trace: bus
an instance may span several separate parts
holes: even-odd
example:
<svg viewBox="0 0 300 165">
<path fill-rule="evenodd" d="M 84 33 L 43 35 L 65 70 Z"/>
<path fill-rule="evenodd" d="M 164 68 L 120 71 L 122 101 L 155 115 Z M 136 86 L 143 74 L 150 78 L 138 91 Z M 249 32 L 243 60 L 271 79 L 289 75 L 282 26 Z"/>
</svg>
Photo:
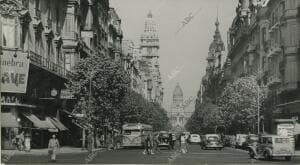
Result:
<svg viewBox="0 0 300 165">
<path fill-rule="evenodd" d="M 122 147 L 141 147 L 144 145 L 143 143 L 145 139 L 147 136 L 148 135 L 153 133 L 153 127 L 150 125 L 139 123 L 127 123 L 129 124 L 124 124 L 122 127 Z"/>
</svg>

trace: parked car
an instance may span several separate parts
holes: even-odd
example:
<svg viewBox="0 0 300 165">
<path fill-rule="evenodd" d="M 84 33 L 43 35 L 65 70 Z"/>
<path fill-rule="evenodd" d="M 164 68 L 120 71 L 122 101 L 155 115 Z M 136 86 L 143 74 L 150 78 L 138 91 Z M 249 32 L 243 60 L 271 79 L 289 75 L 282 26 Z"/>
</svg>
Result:
<svg viewBox="0 0 300 165">
<path fill-rule="evenodd" d="M 244 143 L 246 142 L 247 134 L 237 134 L 236 137 L 236 143 L 235 148 L 242 148 Z"/>
<path fill-rule="evenodd" d="M 200 135 L 198 134 L 191 134 L 189 137 L 189 143 L 192 144 L 200 144 L 201 140 Z"/>
<path fill-rule="evenodd" d="M 249 154 L 250 158 L 255 159 L 253 158 L 258 159 L 263 158 L 266 160 L 272 160 L 272 158 L 277 157 L 284 157 L 286 161 L 290 161 L 292 156 L 294 155 L 294 145 L 291 141 L 291 138 L 286 136 L 274 135 L 264 135 L 259 139 L 259 143 L 255 146 L 249 146 Z"/>
<path fill-rule="evenodd" d="M 223 144 L 222 144 L 220 135 L 216 134 L 207 134 L 203 137 L 205 138 L 201 140 L 203 140 L 201 144 L 201 148 L 204 149 L 217 149 L 221 150 L 223 148 Z"/>
<path fill-rule="evenodd" d="M 166 131 L 160 131 L 159 134 L 159 145 L 157 146 L 161 147 L 165 147 L 169 149 L 171 149 L 171 143 L 169 137 L 169 133 Z"/>
</svg>

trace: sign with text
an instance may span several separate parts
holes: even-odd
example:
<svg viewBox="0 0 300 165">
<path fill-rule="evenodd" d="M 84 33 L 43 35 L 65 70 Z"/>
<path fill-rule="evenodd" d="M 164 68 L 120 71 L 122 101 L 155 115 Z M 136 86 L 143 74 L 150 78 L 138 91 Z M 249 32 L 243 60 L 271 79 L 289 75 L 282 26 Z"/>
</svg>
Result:
<svg viewBox="0 0 300 165">
<path fill-rule="evenodd" d="M 6 51 L 1 57 L 1 92 L 14 93 L 26 93 L 29 69 L 29 60 L 27 57 L 27 53 L 19 53 L 19 51 L 16 55 L 18 56 L 15 56 L 15 52 L 13 51 L 10 52 Z"/>
<path fill-rule="evenodd" d="M 283 136 L 288 136 L 293 137 L 294 129 L 294 124 L 284 123 L 286 124 L 278 124 L 277 127 L 277 134 Z"/>
</svg>

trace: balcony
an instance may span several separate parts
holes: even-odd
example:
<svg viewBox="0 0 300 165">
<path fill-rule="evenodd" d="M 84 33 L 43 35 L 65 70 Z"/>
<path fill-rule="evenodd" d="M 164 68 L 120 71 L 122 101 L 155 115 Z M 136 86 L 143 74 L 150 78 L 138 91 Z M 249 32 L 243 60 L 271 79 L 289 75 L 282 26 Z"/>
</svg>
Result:
<svg viewBox="0 0 300 165">
<path fill-rule="evenodd" d="M 67 70 L 61 66 L 38 54 L 34 52 L 31 51 L 27 54 L 29 54 L 30 63 L 34 64 L 34 65 L 44 69 L 61 77 L 67 79 L 71 77 L 73 73 L 72 72 Z"/>
<path fill-rule="evenodd" d="M 282 52 L 282 49 L 279 47 L 271 47 L 269 53 L 267 55 L 268 58 L 278 55 Z"/>
<path fill-rule="evenodd" d="M 281 78 L 280 80 L 279 76 L 275 75 L 271 75 L 273 76 L 268 77 L 268 86 L 270 87 L 278 85 L 281 83 Z"/>
</svg>

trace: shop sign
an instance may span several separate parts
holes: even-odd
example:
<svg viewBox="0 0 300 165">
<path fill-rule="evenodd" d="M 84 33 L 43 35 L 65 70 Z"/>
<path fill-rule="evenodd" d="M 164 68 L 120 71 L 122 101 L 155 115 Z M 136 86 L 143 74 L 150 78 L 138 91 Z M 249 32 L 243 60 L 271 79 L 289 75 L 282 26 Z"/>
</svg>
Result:
<svg viewBox="0 0 300 165">
<path fill-rule="evenodd" d="M 62 89 L 60 93 L 60 99 L 74 99 L 74 96 L 72 92 L 68 89 Z"/>
<path fill-rule="evenodd" d="M 20 99 L 16 96 L 6 96 L 2 95 L 1 98 L 1 104 L 9 104 L 13 103 L 16 104 L 20 104 Z"/>
<path fill-rule="evenodd" d="M 26 53 L 20 53 L 14 54 L 17 52 L 12 51 L 10 52 L 5 52 L 1 57 L 1 92 L 14 93 L 26 93 L 29 69 L 29 63 L 28 54 Z"/>
</svg>

